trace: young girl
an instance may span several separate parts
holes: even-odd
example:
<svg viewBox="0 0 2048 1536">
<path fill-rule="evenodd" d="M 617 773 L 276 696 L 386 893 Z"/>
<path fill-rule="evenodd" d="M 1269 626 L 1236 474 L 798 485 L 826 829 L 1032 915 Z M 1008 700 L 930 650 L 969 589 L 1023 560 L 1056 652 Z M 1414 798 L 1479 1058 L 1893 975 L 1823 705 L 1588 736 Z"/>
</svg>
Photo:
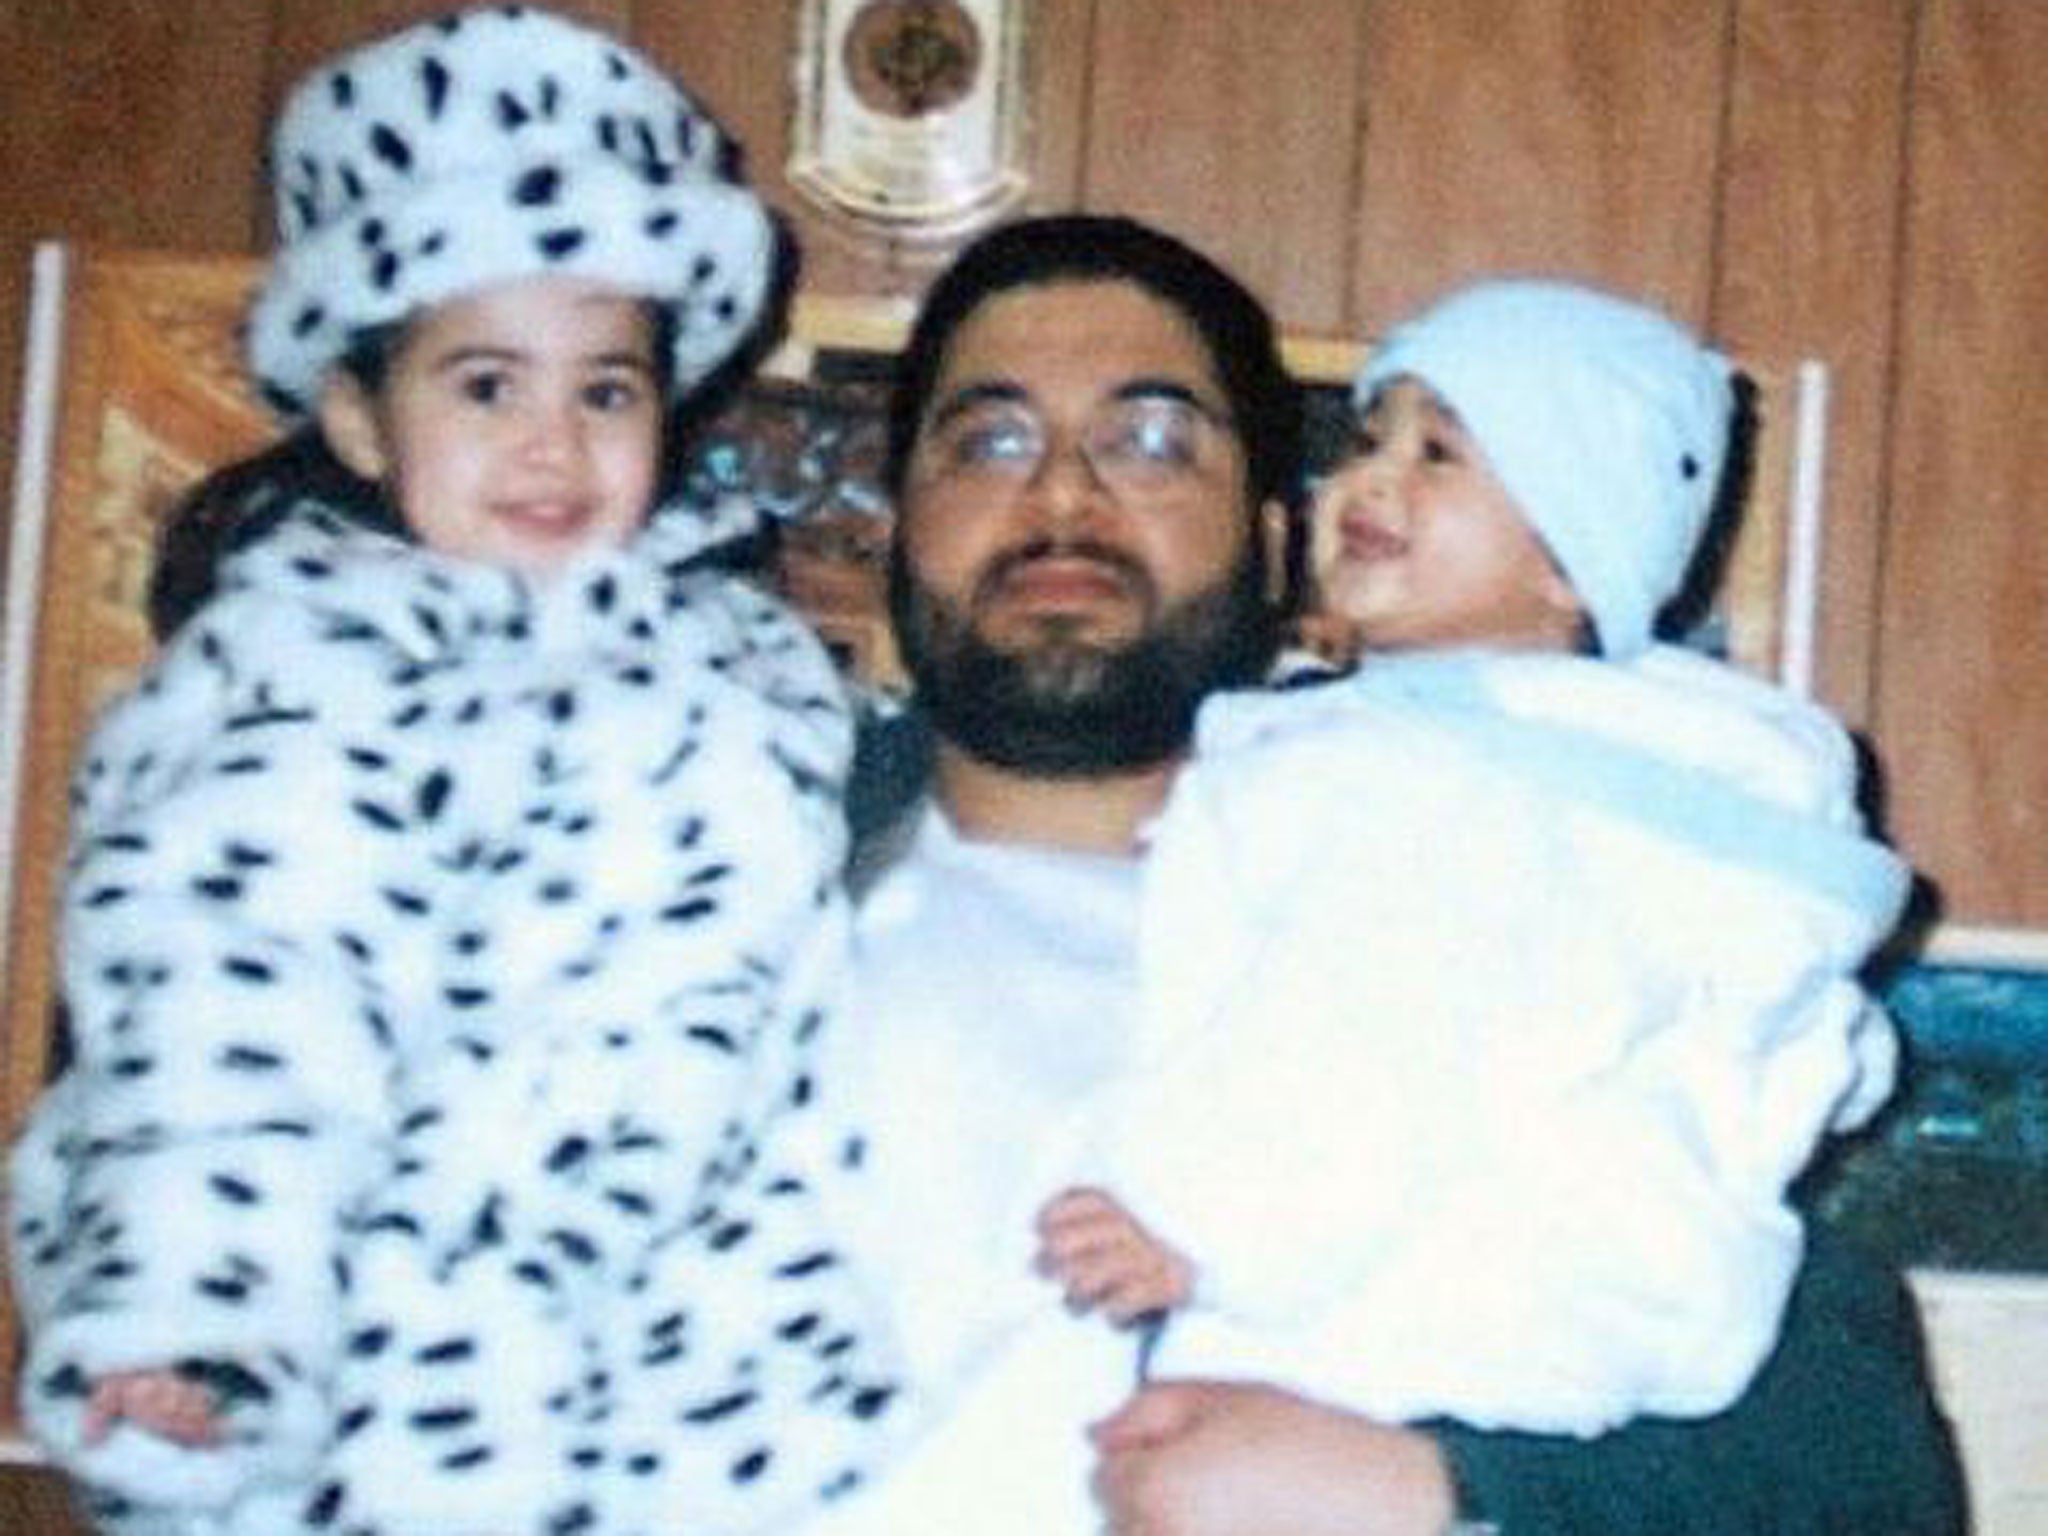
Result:
<svg viewBox="0 0 2048 1536">
<path fill-rule="evenodd" d="M 1770 1348 L 1802 1244 L 1787 1189 L 1826 1130 L 1864 1118 L 1889 1089 L 1895 1044 L 1854 975 L 1900 914 L 1906 871 L 1861 829 L 1852 746 L 1824 712 L 1706 657 L 1651 642 L 1653 615 L 1680 584 L 1715 499 L 1735 404 L 1728 364 L 1658 313 L 1568 284 L 1502 281 L 1466 289 L 1390 335 L 1358 380 L 1356 440 L 1310 508 L 1310 570 L 1323 617 L 1347 627 L 1366 659 L 1336 681 L 1214 703 L 1152 841 L 1143 926 L 1146 1067 L 1097 1166 L 1101 1187 L 1068 1191 L 1044 1211 L 1042 1264 L 1075 1303 L 1126 1321 L 1178 1306 L 1152 1362 L 1160 1373 L 1276 1378 L 1388 1420 L 1450 1415 L 1476 1424 L 1591 1434 L 1639 1414 L 1708 1415 L 1736 1399 Z"/>
<path fill-rule="evenodd" d="M 13 1155 L 12 1269 L 30 1336 L 23 1402 L 32 1431 L 86 1486 L 107 1531 L 267 1533 L 306 1529 L 455 1536 L 761 1529 L 852 1486 L 875 1455 L 892 1395 L 885 1344 L 819 1210 L 838 1144 L 809 1067 L 843 948 L 841 793 L 852 727 L 826 651 L 791 613 L 702 559 L 744 520 L 725 506 L 659 503 L 669 419 L 747 339 L 765 305 L 774 240 L 763 208 L 727 171 L 724 138 L 675 86 L 616 40 L 542 12 L 508 5 L 420 25 L 327 64 L 288 101 L 273 143 L 282 245 L 252 312 L 251 365 L 300 432 L 201 491 L 177 525 L 155 597 L 171 638 L 145 680 L 98 724 L 77 771 L 62 947 L 73 1056 Z"/>
</svg>

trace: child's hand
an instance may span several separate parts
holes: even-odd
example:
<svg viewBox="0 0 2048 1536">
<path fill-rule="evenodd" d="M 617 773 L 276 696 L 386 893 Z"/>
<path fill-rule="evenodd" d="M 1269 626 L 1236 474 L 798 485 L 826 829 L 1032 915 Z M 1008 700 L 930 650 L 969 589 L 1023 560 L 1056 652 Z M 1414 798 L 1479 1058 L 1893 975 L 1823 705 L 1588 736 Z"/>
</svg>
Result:
<svg viewBox="0 0 2048 1536">
<path fill-rule="evenodd" d="M 82 1438 L 87 1447 L 102 1443 L 118 1422 L 128 1421 L 172 1443 L 192 1449 L 217 1445 L 222 1437 L 211 1389 L 170 1369 L 113 1373 L 97 1379 L 87 1402 Z"/>
<path fill-rule="evenodd" d="M 1067 1304 L 1077 1312 L 1099 1311 L 1120 1325 L 1147 1314 L 1163 1312 L 1186 1302 L 1193 1291 L 1194 1273 L 1191 1264 L 1177 1252 L 1155 1238 L 1110 1196 L 1096 1189 L 1066 1190 L 1046 1204 L 1036 1223 L 1040 1244 L 1036 1265 L 1039 1272 L 1061 1284 Z"/>
</svg>

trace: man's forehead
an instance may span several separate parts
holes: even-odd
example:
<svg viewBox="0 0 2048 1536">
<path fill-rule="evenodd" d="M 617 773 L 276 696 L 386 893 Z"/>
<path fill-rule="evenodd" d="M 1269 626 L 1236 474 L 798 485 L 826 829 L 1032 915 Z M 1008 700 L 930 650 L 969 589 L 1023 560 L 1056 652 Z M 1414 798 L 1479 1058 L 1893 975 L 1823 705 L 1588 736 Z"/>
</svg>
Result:
<svg viewBox="0 0 2048 1536">
<path fill-rule="evenodd" d="M 1060 396 L 1100 399 L 1157 389 L 1190 394 L 1205 403 L 1219 404 L 1221 391 L 1214 364 L 1199 331 L 1178 309 L 1132 282 L 1094 279 L 1056 282 L 1011 289 L 990 296 L 954 331 L 938 376 L 935 398 L 963 389 L 998 388 L 1026 399 Z"/>
</svg>

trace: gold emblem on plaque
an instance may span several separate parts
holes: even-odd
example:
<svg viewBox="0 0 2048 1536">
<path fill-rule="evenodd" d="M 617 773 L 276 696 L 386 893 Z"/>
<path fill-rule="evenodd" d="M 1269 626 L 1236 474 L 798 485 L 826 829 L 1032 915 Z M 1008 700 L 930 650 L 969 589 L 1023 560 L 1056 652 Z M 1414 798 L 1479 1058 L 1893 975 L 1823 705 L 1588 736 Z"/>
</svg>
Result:
<svg viewBox="0 0 2048 1536">
<path fill-rule="evenodd" d="M 973 18 L 959 4 L 911 0 L 876 0 L 853 16 L 842 50 L 842 65 L 858 99 L 872 110 L 910 120 L 950 108 L 969 96 L 981 64 L 981 39 Z"/>
</svg>

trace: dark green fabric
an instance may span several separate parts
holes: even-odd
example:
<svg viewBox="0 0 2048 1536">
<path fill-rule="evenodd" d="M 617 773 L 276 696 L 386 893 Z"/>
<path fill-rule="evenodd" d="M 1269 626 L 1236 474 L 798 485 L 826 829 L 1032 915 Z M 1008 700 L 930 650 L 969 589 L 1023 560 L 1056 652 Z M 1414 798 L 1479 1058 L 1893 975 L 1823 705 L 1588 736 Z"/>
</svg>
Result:
<svg viewBox="0 0 2048 1536">
<path fill-rule="evenodd" d="M 921 798 L 931 777 L 931 733 L 920 715 L 908 706 L 888 710 L 864 704 L 856 712 L 856 744 L 846 799 L 849 827 L 856 851 L 875 839 L 886 838 L 892 828 Z"/>
<path fill-rule="evenodd" d="M 1824 1230 L 1816 1230 L 1776 1351 L 1746 1395 L 1731 1409 L 1703 1421 L 1645 1420 L 1590 1441 L 1432 1425 L 1452 1465 L 1466 1517 L 1494 1520 L 1506 1536 L 1959 1536 L 1966 1528 L 1961 1478 L 1949 1430 L 1932 1399 L 1916 1310 L 1901 1283 Z"/>
</svg>

